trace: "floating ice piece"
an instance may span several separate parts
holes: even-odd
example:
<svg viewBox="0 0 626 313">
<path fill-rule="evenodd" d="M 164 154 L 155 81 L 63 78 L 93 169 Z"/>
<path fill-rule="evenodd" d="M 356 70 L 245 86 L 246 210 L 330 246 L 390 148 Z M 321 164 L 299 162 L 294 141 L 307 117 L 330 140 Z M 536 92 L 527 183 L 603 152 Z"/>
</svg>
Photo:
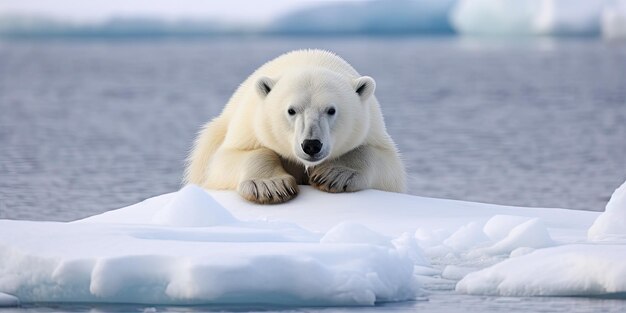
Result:
<svg viewBox="0 0 626 313">
<path fill-rule="evenodd" d="M 449 229 L 436 229 L 420 228 L 416 230 L 414 235 L 419 245 L 425 248 L 428 247 L 438 246 L 442 244 L 444 240 L 450 237 L 452 233 Z"/>
<path fill-rule="evenodd" d="M 521 247 L 536 248 L 541 248 L 554 245 L 554 243 L 544 224 L 537 218 L 534 218 L 514 227 L 506 237 L 489 247 L 484 249 L 484 251 L 490 254 L 508 254 L 514 250 Z"/>
<path fill-rule="evenodd" d="M 468 274 L 477 270 L 477 268 L 452 265 L 447 265 L 444 269 L 441 275 L 444 279 L 455 280 L 459 280 L 461 279 Z"/>
<path fill-rule="evenodd" d="M 460 228 L 443 242 L 443 244 L 457 251 L 462 251 L 470 249 L 483 244 L 487 242 L 488 238 L 482 230 L 482 225 L 476 222 L 471 222 Z"/>
<path fill-rule="evenodd" d="M 488 236 L 490 240 L 495 241 L 499 241 L 507 237 L 513 228 L 519 225 L 532 219 L 532 218 L 522 216 L 500 215 L 496 215 L 489 219 L 486 223 L 483 228 L 483 232 Z"/>
<path fill-rule="evenodd" d="M 397 238 L 392 240 L 391 242 L 398 252 L 403 254 L 413 261 L 416 266 L 425 267 L 430 267 L 430 262 L 423 251 L 419 246 L 414 236 L 407 232 L 406 232 Z"/>
<path fill-rule="evenodd" d="M 626 0 L 617 0 L 612 5 L 605 7 L 602 13 L 601 23 L 602 33 L 603 37 L 609 40 L 622 40 L 626 39 Z"/>
<path fill-rule="evenodd" d="M 562 246 L 537 250 L 532 253 L 509 259 L 488 268 L 467 275 L 455 286 L 458 292 L 470 294 L 510 296 L 568 296 L 616 294 L 626 292 L 626 245 L 566 245 Z"/>
<path fill-rule="evenodd" d="M 512 251 L 522 247 L 529 248 L 540 248 L 555 245 L 546 226 L 537 218 L 532 218 L 520 216 L 502 215 L 496 215 L 489 219 L 484 225 L 475 221 L 461 227 L 455 232 L 443 241 L 443 245 L 432 244 L 433 237 L 423 231 L 415 236 L 427 239 L 430 243 L 425 249 L 428 255 L 435 257 L 442 257 L 452 252 L 461 253 L 464 259 L 478 258 L 484 256 L 509 255 Z"/>
<path fill-rule="evenodd" d="M 606 206 L 605 211 L 595 221 L 588 231 L 588 239 L 592 241 L 626 241 L 626 181 L 622 185 L 615 190 Z"/>
<path fill-rule="evenodd" d="M 273 206 L 256 205 L 243 200 L 235 192 L 215 191 L 206 192 L 197 188 L 186 188 L 179 192 L 158 196 L 134 205 L 70 223 L 0 221 L 0 292 L 16 295 L 24 302 L 124 302 L 154 304 L 263 303 L 301 305 L 339 305 L 370 304 L 380 301 L 398 301 L 415 297 L 419 280 L 428 289 L 453 289 L 456 281 L 440 278 L 440 272 L 432 268 L 426 255 L 447 271 L 448 278 L 460 278 L 465 271 L 483 268 L 507 257 L 506 251 L 529 252 L 517 246 L 533 246 L 534 232 L 545 238 L 545 231 L 561 245 L 586 241 L 588 228 L 601 213 L 571 210 L 512 207 L 428 198 L 371 190 L 342 194 L 325 193 L 303 185 L 298 197 L 285 204 Z M 593 265 L 594 273 L 568 278 L 568 282 L 589 278 L 604 282 L 613 275 L 621 275 L 618 267 L 609 260 L 611 266 Z M 569 250 L 557 250 L 551 259 L 555 261 L 571 252 L 577 255 L 594 254 L 594 245 L 578 245 Z M 473 252 L 502 242 L 509 243 L 502 255 L 492 256 Z M 540 259 L 526 259 L 549 248 L 514 257 L 542 264 Z M 609 245 L 605 250 L 621 252 L 625 245 Z M 577 283 L 579 293 L 588 291 L 583 283 Z M 479 289 L 491 293 L 497 286 Z M 443 245 L 445 241 L 459 250 Z M 319 243 L 323 236 L 328 243 Z M 514 266 L 502 270 L 516 270 Z"/>
<path fill-rule="evenodd" d="M 413 274 L 416 259 L 406 252 L 406 247 L 397 248 L 385 237 L 362 226 L 343 224 L 336 227 L 325 238 L 334 238 L 334 244 L 321 244 L 319 235 L 292 224 L 264 221 L 238 221 L 205 191 L 193 186 L 187 186 L 177 193 L 155 198 L 108 214 L 100 222 L 95 218 L 69 223 L 0 220 L 0 292 L 15 295 L 24 303 L 43 302 L 76 302 L 174 304 L 178 305 L 199 304 L 258 303 L 312 305 L 371 305 L 378 301 L 396 301 L 412 299 L 418 294 L 418 286 Z M 2 303 L 15 303 L 14 298 L 2 295 Z M 118 223 L 133 220 L 139 223 Z M 381 245 L 384 237 L 387 245 Z"/>
</svg>

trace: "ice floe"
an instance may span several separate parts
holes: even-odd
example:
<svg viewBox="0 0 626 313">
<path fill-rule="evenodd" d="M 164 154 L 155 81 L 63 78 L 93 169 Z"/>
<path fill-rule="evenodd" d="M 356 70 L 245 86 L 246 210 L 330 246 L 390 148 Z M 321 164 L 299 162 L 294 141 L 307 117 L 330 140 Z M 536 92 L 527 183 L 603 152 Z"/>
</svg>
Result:
<svg viewBox="0 0 626 313">
<path fill-rule="evenodd" d="M 296 305 L 370 305 L 380 302 L 414 299 L 429 290 L 448 289 L 463 293 L 516 296 L 539 295 L 592 295 L 626 293 L 626 244 L 623 240 L 626 220 L 625 185 L 616 190 L 604 213 L 559 209 L 514 207 L 421 197 L 371 190 L 342 194 L 328 194 L 303 185 L 297 198 L 285 204 L 267 206 L 250 204 L 231 191 L 206 191 L 194 186 L 187 186 L 177 192 L 161 195 L 130 206 L 70 223 L 0 220 L 0 305 L 43 302 L 81 302 L 163 304 L 236 304 L 257 303 Z"/>
<path fill-rule="evenodd" d="M 98 217 L 71 223 L 12 221 L 0 220 L 0 291 L 17 296 L 23 303 L 40 302 L 74 302 L 172 304 L 199 304 L 258 303 L 312 305 L 371 305 L 378 301 L 395 301 L 413 299 L 418 293 L 417 284 L 412 274 L 416 259 L 409 253 L 418 247 L 404 247 L 411 242 L 396 245 L 388 238 L 357 224 L 340 224 L 322 236 L 293 224 L 260 220 L 245 221 L 237 219 L 203 190 L 194 186 L 187 186 L 177 193 L 144 202 L 145 207 L 137 205 L 105 214 L 107 222 L 98 222 Z"/>
</svg>

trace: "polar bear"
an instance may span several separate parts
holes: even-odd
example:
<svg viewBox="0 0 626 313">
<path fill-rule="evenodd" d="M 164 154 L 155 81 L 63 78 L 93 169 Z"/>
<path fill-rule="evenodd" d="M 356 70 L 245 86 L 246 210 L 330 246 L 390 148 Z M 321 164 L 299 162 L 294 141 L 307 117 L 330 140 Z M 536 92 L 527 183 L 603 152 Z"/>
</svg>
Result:
<svg viewBox="0 0 626 313">
<path fill-rule="evenodd" d="M 243 82 L 230 99 L 220 115 L 205 125 L 199 133 L 187 161 L 184 182 L 199 185 L 207 189 L 235 189 L 242 197 L 255 203 L 281 203 L 294 198 L 298 192 L 298 184 L 309 184 L 320 190 L 334 193 L 356 191 L 369 188 L 395 192 L 405 192 L 406 174 L 397 149 L 386 129 L 378 101 L 374 95 L 375 81 L 370 77 L 361 75 L 343 59 L 331 52 L 320 50 L 299 50 L 284 54 L 260 67 Z"/>
</svg>

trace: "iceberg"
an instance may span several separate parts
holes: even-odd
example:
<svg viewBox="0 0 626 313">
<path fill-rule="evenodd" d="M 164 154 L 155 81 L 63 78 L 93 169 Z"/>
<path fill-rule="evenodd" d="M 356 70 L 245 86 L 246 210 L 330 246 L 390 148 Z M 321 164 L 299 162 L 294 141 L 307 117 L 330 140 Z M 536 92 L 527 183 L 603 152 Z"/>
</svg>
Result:
<svg viewBox="0 0 626 313">
<path fill-rule="evenodd" d="M 450 13 L 449 18 L 454 29 L 460 34 L 475 35 L 531 35 L 533 25 L 532 21 L 534 16 L 538 15 L 541 4 L 538 0 L 529 1 L 509 0 L 459 0 Z"/>
<path fill-rule="evenodd" d="M 609 0 L 588 1 L 584 0 L 459 0 L 450 13 L 450 21 L 456 31 L 461 34 L 476 35 L 521 35 L 584 36 L 596 35 L 600 33 L 600 22 L 603 10 L 610 4 Z"/>
<path fill-rule="evenodd" d="M 325 4 L 299 10 L 280 17 L 270 24 L 266 31 L 270 33 L 291 34 L 377 34 L 449 34 L 453 32 L 448 20 L 448 12 L 457 0 L 374 0 L 366 3 L 339 1 L 335 3 L 331 2 Z"/>
<path fill-rule="evenodd" d="M 568 36 L 572 35 L 583 36 L 588 36 L 600 34 L 600 20 L 603 9 L 609 1 L 599 0 L 592 1 L 584 0 L 542 0 L 541 6 L 537 15 L 533 17 L 533 32 L 540 35 L 563 35 Z"/>
<path fill-rule="evenodd" d="M 601 19 L 601 23 L 602 33 L 603 37 L 609 40 L 621 40 L 626 39 L 626 0 L 616 0 L 613 4 L 608 6 L 603 10 Z"/>
<path fill-rule="evenodd" d="M 426 296 L 430 289 L 456 291 L 461 293 L 516 296 L 541 295 L 607 295 L 626 293 L 626 267 L 621 262 L 626 256 L 626 242 L 622 241 L 624 216 L 624 186 L 618 188 L 604 213 L 550 208 L 526 208 L 429 198 L 371 190 L 340 194 L 328 194 L 303 185 L 297 199 L 281 205 L 258 205 L 247 202 L 231 191 L 207 191 L 189 184 L 177 192 L 160 195 L 130 206 L 72 222 L 43 222 L 0 220 L 0 306 L 36 303 L 127 303 L 161 305 L 263 304 L 304 306 L 373 305 L 383 302 L 412 300 Z"/>
</svg>

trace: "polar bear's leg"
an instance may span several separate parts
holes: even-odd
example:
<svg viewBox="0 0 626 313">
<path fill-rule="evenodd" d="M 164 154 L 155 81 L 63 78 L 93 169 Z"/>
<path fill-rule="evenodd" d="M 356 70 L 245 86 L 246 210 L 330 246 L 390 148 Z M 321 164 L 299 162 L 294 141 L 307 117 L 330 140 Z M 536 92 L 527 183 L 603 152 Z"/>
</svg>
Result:
<svg viewBox="0 0 626 313">
<path fill-rule="evenodd" d="M 187 160 L 187 165 L 184 177 L 184 183 L 200 185 L 206 181 L 207 177 L 206 169 L 212 157 L 223 142 L 229 123 L 229 118 L 219 117 L 204 125 L 195 141 L 193 149 Z"/>
<path fill-rule="evenodd" d="M 371 188 L 388 191 L 397 192 L 405 192 L 405 183 L 404 170 L 400 161 L 395 151 L 391 149 L 386 149 L 363 145 L 347 153 L 336 159 L 327 161 L 313 168 L 310 175 L 310 179 L 309 183 L 313 186 L 321 190 L 334 193 L 343 192 L 351 192 Z"/>
<path fill-rule="evenodd" d="M 282 166 L 279 156 L 274 152 L 265 148 L 260 148 L 253 150 L 221 150 L 216 153 L 211 163 L 217 165 L 209 167 L 209 176 L 207 183 L 211 185 L 206 187 L 236 189 L 241 196 L 250 201 L 258 203 L 281 203 L 289 200 L 295 197 L 298 192 L 298 188 L 295 178 L 287 173 Z"/>
</svg>

